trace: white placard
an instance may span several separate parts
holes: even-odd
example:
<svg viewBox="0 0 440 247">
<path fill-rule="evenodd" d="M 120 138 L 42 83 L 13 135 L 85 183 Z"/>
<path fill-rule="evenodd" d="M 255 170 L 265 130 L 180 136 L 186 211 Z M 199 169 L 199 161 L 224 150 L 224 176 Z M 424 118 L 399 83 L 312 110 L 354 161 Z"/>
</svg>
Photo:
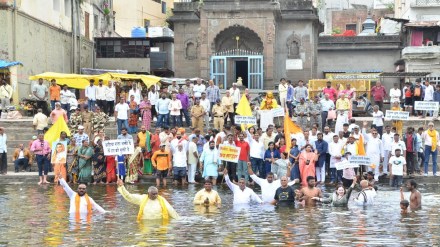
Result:
<svg viewBox="0 0 440 247">
<path fill-rule="evenodd" d="M 237 124 L 252 124 L 256 125 L 256 117 L 250 116 L 243 116 L 235 115 L 234 120 L 236 125 Z"/>
<path fill-rule="evenodd" d="M 370 166 L 371 165 L 371 161 L 370 157 L 366 156 L 350 156 L 349 158 L 349 162 L 353 164 L 362 165 Z"/>
<path fill-rule="evenodd" d="M 335 163 L 335 168 L 338 170 L 342 170 L 348 168 L 358 168 L 359 166 L 358 164 L 354 164 L 349 162 L 350 161 L 345 160 L 337 163 Z"/>
<path fill-rule="evenodd" d="M 409 112 L 401 111 L 396 111 L 386 110 L 386 114 L 385 118 L 389 120 L 408 120 L 409 118 Z"/>
<path fill-rule="evenodd" d="M 285 112 L 284 108 L 280 107 L 276 108 L 275 108 L 271 110 L 272 112 L 273 117 L 280 117 L 285 116 Z"/>
<path fill-rule="evenodd" d="M 261 110 L 259 111 L 260 115 L 260 127 L 264 130 L 266 130 L 269 125 L 274 124 L 273 121 L 273 112 L 270 110 Z"/>
<path fill-rule="evenodd" d="M 439 102 L 423 101 L 415 101 L 415 104 L 414 109 L 417 110 L 434 111 L 438 111 L 439 109 Z"/>
<path fill-rule="evenodd" d="M 286 59 L 286 70 L 302 70 L 303 68 L 303 63 L 302 59 Z"/>
<path fill-rule="evenodd" d="M 104 155 L 107 156 L 114 155 L 133 154 L 134 152 L 134 143 L 132 139 L 126 139 L 120 140 L 116 139 L 118 140 L 111 140 L 103 141 L 102 143 L 104 151 Z"/>
</svg>

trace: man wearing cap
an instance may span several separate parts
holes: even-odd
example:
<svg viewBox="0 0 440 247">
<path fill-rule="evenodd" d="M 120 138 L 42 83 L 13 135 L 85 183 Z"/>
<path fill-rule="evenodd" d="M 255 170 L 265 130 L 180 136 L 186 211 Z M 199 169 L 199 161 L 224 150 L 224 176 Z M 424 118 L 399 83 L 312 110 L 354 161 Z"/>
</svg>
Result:
<svg viewBox="0 0 440 247">
<path fill-rule="evenodd" d="M 91 79 L 90 81 L 90 85 L 85 88 L 85 96 L 88 103 L 87 104 L 88 110 L 90 111 L 94 111 L 94 109 L 96 102 L 96 88 L 94 85 L 94 79 Z"/>
<path fill-rule="evenodd" d="M 68 123 L 68 119 L 67 114 L 65 110 L 61 108 L 61 103 L 59 102 L 57 102 L 53 105 L 55 105 L 55 109 L 53 109 L 50 115 L 52 124 L 55 124 L 59 117 L 63 117 L 65 122 Z"/>
<path fill-rule="evenodd" d="M 44 113 L 43 115 L 42 110 L 40 107 L 37 111 L 37 114 L 34 116 L 33 121 L 33 126 L 35 131 L 36 129 L 38 133 L 43 133 L 43 129 L 48 126 L 48 118 Z"/>
<path fill-rule="evenodd" d="M 373 170 L 375 175 L 373 180 L 378 181 L 379 179 L 379 168 L 384 159 L 383 154 L 384 153 L 382 140 L 380 138 L 378 131 L 374 128 L 371 129 L 371 133 L 369 134 L 368 135 L 366 131 L 367 123 L 366 120 L 363 124 L 362 133 L 363 131 L 365 137 L 366 143 L 366 156 L 370 158 L 371 162 L 371 166 L 368 166 L 368 170 L 369 172 L 373 172 Z"/>
<path fill-rule="evenodd" d="M 166 178 L 166 177 L 171 174 L 172 165 L 171 160 L 171 154 L 167 151 L 165 149 L 166 144 L 165 143 L 161 143 L 160 145 L 160 149 L 154 152 L 152 157 L 151 159 L 153 167 L 156 169 L 156 186 L 159 187 L 160 185 L 161 179 L 165 187 L 167 183 Z"/>
<path fill-rule="evenodd" d="M 315 96 L 312 103 L 311 101 L 308 106 L 308 111 L 310 114 L 310 123 L 311 125 L 318 124 L 319 128 L 319 130 L 322 130 L 322 123 L 321 116 L 322 106 L 320 102 L 319 101 L 319 97 L 317 96 Z"/>
<path fill-rule="evenodd" d="M 191 109 L 192 125 L 193 128 L 197 128 L 201 130 L 203 134 L 203 124 L 204 116 L 206 113 L 204 107 L 200 105 L 200 99 L 196 99 L 195 104 Z"/>
<path fill-rule="evenodd" d="M 212 108 L 212 112 L 214 128 L 220 130 L 222 130 L 224 125 L 224 109 L 222 105 L 219 103 L 221 102 L 219 98 L 218 100 L 217 98 L 216 103 Z"/>
<path fill-rule="evenodd" d="M 81 125 L 79 125 L 78 128 L 78 133 L 77 133 L 73 135 L 73 140 L 74 138 L 76 142 L 76 146 L 81 147 L 84 140 L 89 141 L 89 136 L 85 133 L 84 132 L 84 127 Z"/>
<path fill-rule="evenodd" d="M 305 130 L 307 127 L 307 118 L 309 113 L 309 109 L 307 105 L 306 103 L 305 105 L 305 99 L 303 98 L 300 99 L 300 105 L 299 103 L 295 109 L 296 114 L 297 112 L 297 122 L 302 129 Z"/>
<path fill-rule="evenodd" d="M 92 122 L 93 116 L 93 112 L 89 111 L 89 107 L 85 106 L 84 107 L 82 114 L 81 112 L 82 120 L 82 126 L 84 127 L 84 131 L 91 139 L 93 132 L 93 127 Z M 95 108 L 94 106 L 93 109 Z"/>
</svg>

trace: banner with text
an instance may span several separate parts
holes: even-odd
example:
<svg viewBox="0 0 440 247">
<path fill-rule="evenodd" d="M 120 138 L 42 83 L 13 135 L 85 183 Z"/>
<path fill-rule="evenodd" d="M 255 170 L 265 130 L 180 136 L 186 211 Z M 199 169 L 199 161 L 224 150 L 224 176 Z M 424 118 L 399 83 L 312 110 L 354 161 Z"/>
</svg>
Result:
<svg viewBox="0 0 440 247">
<path fill-rule="evenodd" d="M 371 165 L 371 161 L 370 157 L 364 156 L 350 156 L 349 158 L 349 162 L 354 164 L 361 165 L 369 166 Z"/>
<path fill-rule="evenodd" d="M 243 116 L 235 115 L 234 120 L 235 120 L 235 124 L 251 124 L 255 125 L 257 124 L 256 121 L 256 117 L 248 116 Z"/>
<path fill-rule="evenodd" d="M 386 110 L 386 112 L 385 119 L 392 120 L 408 120 L 409 118 L 409 112 L 401 111 L 396 111 Z"/>
<path fill-rule="evenodd" d="M 276 108 L 271 110 L 272 112 L 273 117 L 280 117 L 285 116 L 285 112 L 284 108 L 280 107 Z"/>
<path fill-rule="evenodd" d="M 349 161 L 345 160 L 344 161 L 340 161 L 342 162 L 335 163 L 335 167 L 337 170 L 341 170 L 349 168 L 358 168 L 359 166 L 358 164 L 350 163 Z"/>
<path fill-rule="evenodd" d="M 233 146 L 226 145 L 220 144 L 219 147 L 219 159 L 224 161 L 238 163 L 239 156 L 241 148 Z"/>
<path fill-rule="evenodd" d="M 414 109 L 417 110 L 434 111 L 438 111 L 439 109 L 439 102 L 421 101 L 415 101 L 415 105 Z"/>
<path fill-rule="evenodd" d="M 107 156 L 116 155 L 133 154 L 134 152 L 134 143 L 132 139 L 128 139 L 120 140 L 116 139 L 118 140 L 111 140 L 103 141 L 102 143 L 104 151 L 104 155 Z"/>
</svg>

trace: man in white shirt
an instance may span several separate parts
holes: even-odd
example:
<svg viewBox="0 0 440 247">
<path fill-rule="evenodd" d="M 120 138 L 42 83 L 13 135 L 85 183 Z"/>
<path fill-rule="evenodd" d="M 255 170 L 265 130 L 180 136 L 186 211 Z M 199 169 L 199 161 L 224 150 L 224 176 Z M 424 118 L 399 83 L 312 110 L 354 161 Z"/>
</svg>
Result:
<svg viewBox="0 0 440 247">
<path fill-rule="evenodd" d="M 4 132 L 4 128 L 2 127 L 0 127 L 0 173 L 3 175 L 7 174 L 7 161 L 8 163 L 7 154 L 7 136 Z"/>
<path fill-rule="evenodd" d="M 106 96 L 107 86 L 103 85 L 103 80 L 99 78 L 98 85 L 96 88 L 96 102 L 100 109 L 103 109 L 106 114 L 107 107 L 106 106 Z"/>
<path fill-rule="evenodd" d="M 159 94 L 156 90 L 155 86 L 152 86 L 149 92 L 148 93 L 148 99 L 149 99 L 152 106 L 151 109 L 151 114 L 152 120 L 155 117 L 157 117 L 156 105 L 157 101 L 159 98 Z"/>
<path fill-rule="evenodd" d="M 440 139 L 439 132 L 434 129 L 434 124 L 435 123 L 431 122 L 428 125 L 428 130 L 425 131 L 421 136 L 425 146 L 424 147 L 424 158 L 425 156 L 424 165 L 424 176 L 428 176 L 428 165 L 430 157 L 431 155 L 432 157 L 433 169 L 433 175 L 436 176 L 437 168 L 437 159 L 438 149 L 440 146 Z"/>
<path fill-rule="evenodd" d="M 202 85 L 202 81 L 201 79 L 197 79 L 197 84 L 193 86 L 193 94 L 195 98 L 200 98 L 202 93 L 205 92 L 206 88 L 206 87 L 203 83 Z"/>
<path fill-rule="evenodd" d="M 238 104 L 240 100 L 240 92 L 239 88 L 238 88 L 236 83 L 233 83 L 232 89 L 231 87 L 229 91 L 230 93 L 230 94 L 233 99 L 234 104 L 233 105 L 234 109 L 234 113 L 235 113 L 236 107 Z"/>
<path fill-rule="evenodd" d="M 118 129 L 118 136 L 121 132 L 122 127 L 124 127 L 127 129 L 129 128 L 128 123 L 129 109 L 130 111 L 129 105 L 125 102 L 125 98 L 121 97 L 120 101 L 115 107 L 114 115 L 115 117 Z"/>
<path fill-rule="evenodd" d="M 250 148 L 250 161 L 252 165 L 252 169 L 258 172 L 259 176 L 262 177 L 262 176 L 265 172 L 264 171 L 264 155 L 265 151 L 264 147 L 264 143 L 260 142 L 259 139 L 259 135 L 256 131 L 253 136 L 248 132 L 250 131 L 246 130 L 247 138 Z"/>
<path fill-rule="evenodd" d="M 280 80 L 280 84 L 278 86 L 279 95 L 281 104 L 281 107 L 284 108 L 286 107 L 286 105 L 287 91 L 289 86 L 286 82 L 286 80 L 285 78 L 281 78 Z"/>
<path fill-rule="evenodd" d="M 90 111 L 94 112 L 96 101 L 96 88 L 94 85 L 94 79 L 91 79 L 90 81 L 90 85 L 85 88 L 85 95 L 87 102 L 89 111 Z"/>
<path fill-rule="evenodd" d="M 423 101 L 433 101 L 434 99 L 434 94 L 435 88 L 434 90 L 433 84 L 432 86 L 428 80 L 425 80 L 425 84 L 424 97 Z M 430 114 L 428 115 L 432 116 L 432 111 L 424 111 L 423 115 L 423 119 L 426 115 Z"/>
<path fill-rule="evenodd" d="M 170 112 L 170 116 L 171 128 L 177 127 L 181 127 L 182 125 L 181 120 L 180 122 L 180 117 L 182 106 L 181 101 L 176 98 L 176 93 L 173 93 L 172 95 L 172 99 L 169 103 L 168 108 Z"/>
<path fill-rule="evenodd" d="M 374 172 L 374 177 L 375 181 L 379 181 L 379 168 L 382 161 L 383 163 L 383 146 L 382 141 L 379 137 L 378 132 L 375 128 L 371 130 L 371 134 L 367 134 L 366 130 L 367 124 L 368 123 L 364 121 L 362 130 L 366 141 L 366 157 L 370 157 L 371 163 L 375 165 Z M 368 166 L 368 171 L 373 171 L 373 167 Z"/>
<path fill-rule="evenodd" d="M 392 156 L 389 161 L 390 176 L 390 180 L 389 182 L 391 187 L 397 187 L 397 188 L 401 187 L 403 179 L 403 176 L 406 171 L 406 161 L 404 157 L 400 155 L 401 150 L 398 147 L 395 151 L 395 156 Z"/>
<path fill-rule="evenodd" d="M 325 126 L 323 132 L 323 140 L 327 142 L 329 145 L 332 141 L 333 143 L 333 136 L 336 134 L 331 131 L 329 126 Z M 324 170 L 329 171 L 330 165 L 330 159 L 331 157 L 329 153 L 329 148 L 327 151 L 325 164 L 326 168 L 326 169 Z"/>
<path fill-rule="evenodd" d="M 330 183 L 337 183 L 342 182 L 342 170 L 336 170 L 335 162 L 336 163 L 341 162 L 342 152 L 345 143 L 339 140 L 339 136 L 338 135 L 334 135 L 333 137 L 333 141 L 329 143 L 329 148 L 328 148 L 330 156 L 331 156 L 330 161 L 330 175 L 331 179 Z"/>
<path fill-rule="evenodd" d="M 402 96 L 402 92 L 399 88 L 399 84 L 398 83 L 394 83 L 394 88 L 391 88 L 390 91 L 389 95 L 390 97 L 390 102 L 394 102 L 396 101 L 400 102 L 400 97 Z"/>
<path fill-rule="evenodd" d="M 223 172 L 225 180 L 229 188 L 230 188 L 234 195 L 234 199 L 233 204 L 248 204 L 252 201 L 262 204 L 263 202 L 253 190 L 247 187 L 246 186 L 246 182 L 244 178 L 240 178 L 238 182 L 238 185 L 233 184 L 230 180 L 228 174 L 228 170 L 225 168 Z"/>
<path fill-rule="evenodd" d="M 322 108 L 321 107 L 322 113 L 321 111 L 322 128 L 324 129 L 327 124 L 327 122 L 329 122 L 329 126 L 332 120 L 327 121 L 328 113 L 330 110 L 334 110 L 335 109 L 335 105 L 333 101 L 329 98 L 329 94 L 325 94 L 323 99 L 320 101 Z"/>
<path fill-rule="evenodd" d="M 188 182 L 191 184 L 197 183 L 195 181 L 195 174 L 197 167 L 197 166 L 199 159 L 199 155 L 197 147 L 198 137 L 195 135 L 193 135 L 188 144 Z"/>
<path fill-rule="evenodd" d="M 174 139 L 171 143 L 172 150 L 173 164 L 174 185 L 177 185 L 179 180 L 181 179 L 182 181 L 182 185 L 183 185 L 187 184 L 186 180 L 187 158 L 187 149 L 184 149 L 184 148 L 183 141 L 184 141 L 185 141 L 188 146 L 187 141 L 185 140 L 177 143 L 177 147 L 173 146 Z M 182 140 L 183 139 L 179 139 L 178 141 Z"/>
<path fill-rule="evenodd" d="M 6 82 L 7 81 L 3 79 L 1 80 L 0 93 L 1 103 L 2 109 L 6 109 L 10 104 L 10 99 L 12 98 L 13 92 L 13 88 Z"/>
<path fill-rule="evenodd" d="M 403 154 L 403 157 L 406 157 L 406 145 L 400 138 L 399 134 L 395 133 L 394 136 L 393 143 L 392 141 L 391 146 L 390 157 L 395 155 L 395 151 L 396 149 L 400 149 Z"/>
<path fill-rule="evenodd" d="M 158 115 L 156 126 L 164 128 L 166 126 L 168 126 L 169 118 L 169 109 L 170 99 L 166 97 L 166 95 L 167 94 L 163 93 L 161 94 L 161 98 L 157 100 L 155 108 Z"/>
<path fill-rule="evenodd" d="M 206 94 L 204 91 L 201 95 L 200 104 L 204 109 L 206 113 L 203 117 L 204 117 L 205 127 L 208 132 L 209 126 L 209 122 L 210 102 L 208 98 L 207 99 Z"/>
<path fill-rule="evenodd" d="M 360 183 L 360 185 L 362 189 L 361 191 L 356 198 L 354 198 L 355 205 L 359 206 L 363 206 L 375 204 L 374 203 L 376 195 L 376 192 L 374 188 L 370 188 L 367 180 L 362 180 Z"/>
<path fill-rule="evenodd" d="M 34 116 L 33 121 L 33 125 L 35 131 L 36 129 L 38 134 L 43 133 L 44 127 L 45 129 L 48 125 L 48 118 L 44 113 L 43 115 L 42 110 L 41 108 L 37 110 L 37 114 Z"/>
<path fill-rule="evenodd" d="M 129 90 L 129 97 L 131 97 L 131 95 L 134 95 L 134 100 L 138 106 L 140 104 L 142 97 L 141 98 L 141 93 L 140 89 L 137 88 L 137 84 L 135 83 L 133 83 L 132 87 L 133 88 Z"/>
<path fill-rule="evenodd" d="M 67 85 L 64 85 L 62 90 L 60 92 L 60 98 L 61 108 L 65 110 L 67 114 L 69 119 L 70 119 L 70 99 L 72 98 L 76 98 L 74 94 L 69 90 Z"/>
<path fill-rule="evenodd" d="M 391 132 L 391 127 L 387 125 L 385 128 L 385 132 L 381 137 L 383 146 L 384 156 L 383 154 L 384 159 L 383 164 L 383 171 L 382 175 L 385 175 L 385 177 L 388 173 L 388 162 L 390 157 L 392 144 L 394 139 L 394 133 Z"/>
<path fill-rule="evenodd" d="M 116 89 L 113 84 L 115 84 L 111 81 L 109 81 L 108 86 L 109 87 L 106 87 L 105 95 L 106 101 L 106 109 L 105 113 L 109 115 L 109 116 L 113 116 L 114 112 L 114 108 L 116 99 Z"/>
</svg>

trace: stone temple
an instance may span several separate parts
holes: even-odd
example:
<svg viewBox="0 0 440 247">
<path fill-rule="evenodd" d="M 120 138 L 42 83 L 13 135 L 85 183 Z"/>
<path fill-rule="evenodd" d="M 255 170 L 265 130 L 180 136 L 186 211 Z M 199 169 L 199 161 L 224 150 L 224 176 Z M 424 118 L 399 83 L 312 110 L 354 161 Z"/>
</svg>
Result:
<svg viewBox="0 0 440 247">
<path fill-rule="evenodd" d="M 301 0 L 204 0 L 193 2 L 179 2 L 174 5 L 173 15 L 170 19 L 174 26 L 175 44 L 174 58 L 176 77 L 187 78 L 199 77 L 213 79 L 221 89 L 229 88 L 238 77 L 242 78 L 243 85 L 253 90 L 273 90 L 278 83 L 280 78 L 285 77 L 293 81 L 302 80 L 306 81 L 316 77 L 317 69 L 317 55 L 318 33 L 322 27 L 319 22 L 316 9 L 312 6 L 312 1 Z"/>
</svg>

